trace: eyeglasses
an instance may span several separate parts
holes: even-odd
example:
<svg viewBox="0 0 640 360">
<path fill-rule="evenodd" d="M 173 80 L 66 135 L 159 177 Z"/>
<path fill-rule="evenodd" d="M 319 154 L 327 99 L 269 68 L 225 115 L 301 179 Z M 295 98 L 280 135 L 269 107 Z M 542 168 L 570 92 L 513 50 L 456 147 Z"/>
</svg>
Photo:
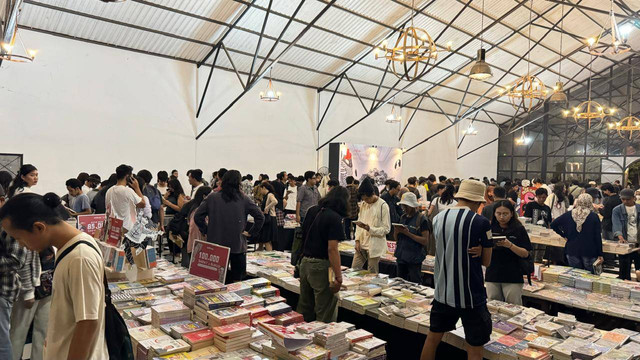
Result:
<svg viewBox="0 0 640 360">
<path fill-rule="evenodd" d="M 495 213 L 495 216 L 498 217 L 507 217 L 511 216 L 511 213 Z"/>
</svg>

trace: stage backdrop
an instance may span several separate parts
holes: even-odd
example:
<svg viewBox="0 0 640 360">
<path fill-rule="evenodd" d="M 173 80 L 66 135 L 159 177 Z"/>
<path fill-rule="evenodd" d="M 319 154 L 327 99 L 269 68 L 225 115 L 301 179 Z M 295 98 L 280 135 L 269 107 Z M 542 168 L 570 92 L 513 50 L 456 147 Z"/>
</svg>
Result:
<svg viewBox="0 0 640 360">
<path fill-rule="evenodd" d="M 402 149 L 389 147 L 342 143 L 335 143 L 330 145 L 329 168 L 332 174 L 331 178 L 337 178 L 342 186 L 346 185 L 346 177 L 351 176 L 361 181 L 366 176 L 373 178 L 379 187 L 383 187 L 386 180 L 393 179 L 400 181 L 402 173 Z"/>
</svg>

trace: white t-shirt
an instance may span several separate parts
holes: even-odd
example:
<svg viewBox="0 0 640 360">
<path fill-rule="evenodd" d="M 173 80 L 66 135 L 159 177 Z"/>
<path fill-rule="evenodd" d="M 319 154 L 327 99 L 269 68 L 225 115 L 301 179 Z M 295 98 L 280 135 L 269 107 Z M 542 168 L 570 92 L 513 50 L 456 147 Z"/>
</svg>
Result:
<svg viewBox="0 0 640 360">
<path fill-rule="evenodd" d="M 105 197 L 106 210 L 107 216 L 114 216 L 119 219 L 123 219 L 123 227 L 129 231 L 135 222 L 137 212 L 136 205 L 142 201 L 142 198 L 136 194 L 134 190 L 124 185 L 115 185 L 108 190 Z"/>
<path fill-rule="evenodd" d="M 162 186 L 158 184 L 156 186 L 157 190 L 158 189 L 162 196 L 164 196 L 167 191 L 168 187 L 167 185 L 163 186 Z"/>
<path fill-rule="evenodd" d="M 285 194 L 286 196 L 286 191 L 291 191 L 288 196 L 287 203 L 285 210 L 290 210 L 295 211 L 296 209 L 297 195 L 297 186 L 288 186 L 286 190 L 285 189 Z"/>
<path fill-rule="evenodd" d="M 81 243 L 65 256 L 58 264 L 53 277 L 53 288 L 47 335 L 43 355 L 43 359 L 66 359 L 67 357 L 77 322 L 85 320 L 98 320 L 98 326 L 96 342 L 87 360 L 103 360 L 109 358 L 104 334 L 105 330 L 105 291 L 103 283 L 104 269 L 102 255 L 90 247 Z M 99 252 L 100 249 L 94 239 L 86 233 L 82 233 L 69 241 L 57 251 L 56 258 L 60 256 L 69 246 L 78 241 L 83 240 L 93 244 Z"/>
<path fill-rule="evenodd" d="M 143 212 L 144 216 L 148 219 L 151 219 L 152 215 L 152 209 L 148 197 L 143 195 L 143 199 L 145 200 L 145 207 L 143 208 Z"/>
<path fill-rule="evenodd" d="M 625 206 L 627 214 L 627 241 L 632 242 L 637 242 L 638 226 L 638 214 L 635 206 L 629 207 Z"/>
</svg>

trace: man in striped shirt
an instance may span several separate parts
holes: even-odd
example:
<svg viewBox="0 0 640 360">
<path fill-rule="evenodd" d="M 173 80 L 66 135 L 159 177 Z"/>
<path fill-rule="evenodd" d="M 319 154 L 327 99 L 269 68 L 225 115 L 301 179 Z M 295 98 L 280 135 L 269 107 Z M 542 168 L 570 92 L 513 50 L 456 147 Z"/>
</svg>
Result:
<svg viewBox="0 0 640 360">
<path fill-rule="evenodd" d="M 430 329 L 422 353 L 421 360 L 434 360 L 437 347 L 445 332 L 455 330 L 457 321 L 461 318 L 464 329 L 467 346 L 468 359 L 482 359 L 482 346 L 489 341 L 492 330 L 491 316 L 487 308 L 482 266 L 489 267 L 492 252 L 491 229 L 489 220 L 477 214 L 478 207 L 485 201 L 484 197 L 485 185 L 478 180 L 463 180 L 456 196 L 458 206 L 441 212 L 434 218 L 433 223 L 436 250 L 434 275 L 435 293 L 430 316 Z"/>
</svg>

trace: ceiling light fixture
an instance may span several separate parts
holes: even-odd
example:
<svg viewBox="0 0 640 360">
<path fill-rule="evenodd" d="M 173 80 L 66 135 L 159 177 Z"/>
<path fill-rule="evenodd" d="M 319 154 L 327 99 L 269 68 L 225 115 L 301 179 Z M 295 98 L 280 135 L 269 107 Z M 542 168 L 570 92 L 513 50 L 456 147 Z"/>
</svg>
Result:
<svg viewBox="0 0 640 360">
<path fill-rule="evenodd" d="M 482 1 L 481 24 L 481 44 L 480 48 L 477 53 L 477 59 L 470 71 L 469 77 L 474 80 L 485 81 L 493 76 L 492 71 L 490 65 L 486 61 L 486 52 L 483 48 L 484 26 L 484 0 Z"/>
<path fill-rule="evenodd" d="M 33 62 L 37 52 L 36 50 L 26 48 L 18 31 L 18 17 L 21 10 L 22 0 L 7 0 L 4 13 L 0 17 L 0 60 L 23 63 L 28 62 Z M 15 44 L 19 42 L 19 46 Z"/>
<path fill-rule="evenodd" d="M 521 136 L 515 139 L 516 146 L 517 145 L 526 145 L 530 143 L 531 139 L 527 137 L 526 136 L 525 130 L 524 127 Z"/>
<path fill-rule="evenodd" d="M 517 110 L 522 109 L 528 112 L 534 111 L 544 103 L 546 96 L 548 92 L 545 87 L 544 83 L 534 75 L 530 74 L 531 35 L 533 0 L 530 0 L 530 8 L 529 31 L 528 41 L 529 45 L 527 56 L 527 74 L 521 77 L 512 85 L 506 87 L 506 96 L 508 96 L 512 106 Z M 501 95 L 505 91 L 500 91 Z"/>
<path fill-rule="evenodd" d="M 593 120 L 599 121 L 597 125 L 601 124 L 606 116 L 610 116 L 615 114 L 617 110 L 614 108 L 607 108 L 595 101 L 591 100 L 592 74 L 592 60 L 589 67 L 588 92 L 588 100 L 581 103 L 577 106 L 573 107 L 572 116 L 578 126 L 581 126 L 582 120 L 586 120 L 586 129 L 591 129 Z M 566 117 L 571 113 L 567 110 L 563 110 L 563 116 Z M 593 54 L 591 59 L 593 60 Z"/>
<path fill-rule="evenodd" d="M 392 107 L 391 112 L 388 116 L 387 114 L 385 121 L 388 123 L 399 123 L 402 119 L 402 117 L 396 113 L 395 107 L 395 103 L 392 103 Z"/>
<path fill-rule="evenodd" d="M 601 56 L 606 54 L 617 55 L 625 53 L 631 50 L 631 46 L 627 43 L 629 34 L 632 28 L 629 26 L 624 26 L 621 32 L 616 21 L 613 9 L 613 0 L 611 0 L 610 15 L 609 13 L 610 21 L 611 43 L 607 44 L 601 43 L 602 38 L 604 31 L 604 26 L 597 38 L 590 38 L 586 40 L 589 47 L 589 51 L 592 55 Z"/>
<path fill-rule="evenodd" d="M 262 101 L 269 102 L 274 102 L 279 100 L 281 95 L 281 93 L 275 91 L 272 83 L 271 68 L 270 71 L 268 84 L 267 88 L 265 92 L 260 92 L 260 98 Z"/>
<path fill-rule="evenodd" d="M 478 131 L 474 128 L 472 123 L 470 123 L 466 129 L 462 131 L 462 134 L 465 135 L 470 136 L 474 136 L 478 134 Z"/>
<path fill-rule="evenodd" d="M 562 104 L 566 106 L 568 103 L 568 98 L 563 88 L 563 84 L 561 80 L 562 69 L 563 49 L 563 33 L 564 11 L 564 4 L 562 4 L 560 43 L 559 56 L 560 58 L 559 63 L 558 76 L 558 80 L 554 86 L 552 95 L 548 99 L 549 103 L 556 104 Z"/>
<path fill-rule="evenodd" d="M 617 130 L 619 136 L 626 140 L 632 141 L 636 138 L 640 138 L 640 119 L 632 115 L 633 113 L 632 109 L 633 103 L 632 91 L 629 93 L 628 104 L 628 116 L 616 122 L 609 122 L 608 126 L 610 130 Z M 631 67 L 631 77 L 633 80 L 633 67 Z"/>
<path fill-rule="evenodd" d="M 436 61 L 439 53 L 442 52 L 451 51 L 452 43 L 448 41 L 445 48 L 439 48 L 426 30 L 414 26 L 415 0 L 413 0 L 412 4 L 410 25 L 402 30 L 396 42 L 394 47 L 388 47 L 387 40 L 383 41 L 380 46 L 375 49 L 375 59 L 384 58 L 391 62 L 391 70 L 398 78 L 411 81 L 423 75 L 429 67 L 430 63 Z"/>
</svg>

